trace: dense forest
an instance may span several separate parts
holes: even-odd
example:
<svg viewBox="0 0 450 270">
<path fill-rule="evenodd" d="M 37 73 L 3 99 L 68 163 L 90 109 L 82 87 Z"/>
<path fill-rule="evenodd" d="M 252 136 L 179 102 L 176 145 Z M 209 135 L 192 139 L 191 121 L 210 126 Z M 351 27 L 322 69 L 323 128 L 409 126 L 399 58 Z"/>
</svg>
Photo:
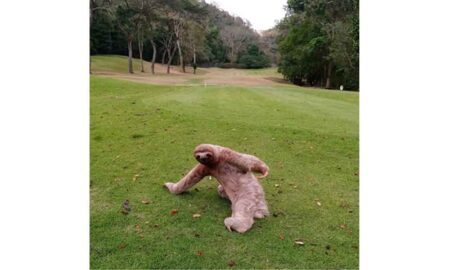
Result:
<svg viewBox="0 0 450 270">
<path fill-rule="evenodd" d="M 287 0 L 285 17 L 273 28 L 259 33 L 253 30 L 249 22 L 202 0 L 90 0 L 90 22 L 91 26 L 90 39 L 91 55 L 100 54 L 112 54 L 129 55 L 129 72 L 133 73 L 132 57 L 141 59 L 141 71 L 144 71 L 143 59 L 152 62 L 150 71 L 154 74 L 154 63 L 166 64 L 168 74 L 172 65 L 179 65 L 184 73 L 186 65 L 207 67 L 214 66 L 226 68 L 259 68 L 276 65 L 285 78 L 295 84 L 337 89 L 342 85 L 346 89 L 355 90 L 359 89 L 359 0 Z"/>
<path fill-rule="evenodd" d="M 167 64 L 167 73 L 170 73 L 170 66 L 177 63 L 184 72 L 186 65 L 213 66 L 247 68 L 259 68 L 269 66 L 275 52 L 259 34 L 252 29 L 250 23 L 239 17 L 233 16 L 221 9 L 204 1 L 190 0 L 90 0 L 90 20 L 91 25 L 90 40 L 91 55 L 100 54 L 120 54 L 129 56 L 129 72 L 133 74 L 132 57 L 153 62 L 151 69 L 154 73 L 154 62 Z M 141 70 L 145 70 L 143 64 Z"/>
<path fill-rule="evenodd" d="M 337 1 L 321 0 L 287 0 L 287 13 L 284 19 L 277 26 L 278 34 L 278 49 L 280 54 L 279 71 L 289 80 L 298 85 L 309 85 L 330 88 L 338 88 L 341 84 L 347 89 L 355 90 L 359 89 L 359 7 L 358 0 L 341 0 Z"/>
</svg>

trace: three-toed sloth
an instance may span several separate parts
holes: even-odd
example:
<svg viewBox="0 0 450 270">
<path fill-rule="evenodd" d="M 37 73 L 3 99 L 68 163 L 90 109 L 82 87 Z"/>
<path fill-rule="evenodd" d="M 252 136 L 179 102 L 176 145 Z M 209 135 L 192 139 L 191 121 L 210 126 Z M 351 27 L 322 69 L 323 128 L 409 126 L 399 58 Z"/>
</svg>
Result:
<svg viewBox="0 0 450 270">
<path fill-rule="evenodd" d="M 254 222 L 254 218 L 263 218 L 269 214 L 268 208 L 265 199 L 263 188 L 253 173 L 259 173 L 262 175 L 257 178 L 263 178 L 267 176 L 269 172 L 268 166 L 258 158 L 254 156 L 237 152 L 225 147 L 209 144 L 202 144 L 195 147 L 194 156 L 199 163 L 185 176 L 181 180 L 176 183 L 169 182 L 164 185 L 171 193 L 176 194 L 181 193 L 194 185 L 206 176 L 212 176 L 216 178 L 220 184 L 218 187 L 218 192 L 221 197 L 229 199 L 232 204 L 232 216 L 225 219 L 224 222 L 228 230 L 233 230 L 242 233 L 250 229 Z"/>
</svg>

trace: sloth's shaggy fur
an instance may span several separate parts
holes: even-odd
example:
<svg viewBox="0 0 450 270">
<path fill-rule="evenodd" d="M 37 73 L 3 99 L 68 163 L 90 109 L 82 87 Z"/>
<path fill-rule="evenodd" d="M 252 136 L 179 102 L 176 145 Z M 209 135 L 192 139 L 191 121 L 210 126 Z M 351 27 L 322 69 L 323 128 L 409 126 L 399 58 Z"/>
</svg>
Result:
<svg viewBox="0 0 450 270">
<path fill-rule="evenodd" d="M 181 180 L 176 183 L 169 182 L 164 185 L 171 193 L 178 194 L 188 189 L 197 183 L 206 176 L 212 176 L 216 178 L 220 184 L 218 187 L 218 192 L 221 197 L 229 199 L 232 205 L 232 216 L 225 219 L 224 222 L 228 230 L 233 230 L 242 233 L 250 229 L 254 222 L 254 218 L 262 218 L 268 215 L 269 213 L 262 186 L 253 173 L 254 172 L 263 174 L 259 178 L 263 178 L 267 176 L 269 172 L 268 166 L 262 161 L 254 156 L 237 152 L 222 146 L 207 144 L 202 144 L 195 147 L 194 156 L 199 163 L 185 176 Z"/>
</svg>

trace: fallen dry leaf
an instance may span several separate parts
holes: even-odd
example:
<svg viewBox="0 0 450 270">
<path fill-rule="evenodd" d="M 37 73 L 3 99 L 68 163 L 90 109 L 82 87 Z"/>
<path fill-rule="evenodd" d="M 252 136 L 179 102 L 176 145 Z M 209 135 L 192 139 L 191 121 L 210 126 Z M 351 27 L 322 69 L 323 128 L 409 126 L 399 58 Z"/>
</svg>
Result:
<svg viewBox="0 0 450 270">
<path fill-rule="evenodd" d="M 195 215 L 194 213 L 192 217 L 195 218 L 200 218 L 201 216 L 201 214 L 197 213 L 195 213 Z"/>
<path fill-rule="evenodd" d="M 276 187 L 277 187 L 281 186 L 278 184 L 273 185 Z"/>
<path fill-rule="evenodd" d="M 339 207 L 344 208 L 349 208 L 350 206 L 350 204 L 349 203 L 345 201 L 341 201 L 339 205 Z"/>
<path fill-rule="evenodd" d="M 134 174 L 133 181 L 136 181 L 140 176 L 141 175 L 137 174 L 135 176 Z"/>
<path fill-rule="evenodd" d="M 281 234 L 280 237 L 279 235 L 280 240 L 284 240 L 285 238 L 285 236 Z"/>
<path fill-rule="evenodd" d="M 174 215 L 178 213 L 178 210 L 176 209 L 172 209 L 170 213 L 172 214 L 170 215 Z"/>
<path fill-rule="evenodd" d="M 141 201 L 143 204 L 149 204 L 150 202 L 151 201 L 145 199 Z"/>
<path fill-rule="evenodd" d="M 136 224 L 135 227 L 135 229 L 136 233 L 140 234 L 142 231 L 142 229 L 140 224 Z"/>
<path fill-rule="evenodd" d="M 198 256 L 202 256 L 205 254 L 201 251 L 198 251 L 196 255 Z"/>
<path fill-rule="evenodd" d="M 345 224 L 341 224 L 340 227 L 342 229 L 346 229 L 347 227 L 347 225 Z"/>
<path fill-rule="evenodd" d="M 118 247 L 119 249 L 123 249 L 128 246 L 127 245 L 126 243 L 122 243 L 121 244 L 120 243 Z"/>
<path fill-rule="evenodd" d="M 230 260 L 228 263 L 228 266 L 231 267 L 235 266 L 236 264 L 234 260 Z"/>
</svg>

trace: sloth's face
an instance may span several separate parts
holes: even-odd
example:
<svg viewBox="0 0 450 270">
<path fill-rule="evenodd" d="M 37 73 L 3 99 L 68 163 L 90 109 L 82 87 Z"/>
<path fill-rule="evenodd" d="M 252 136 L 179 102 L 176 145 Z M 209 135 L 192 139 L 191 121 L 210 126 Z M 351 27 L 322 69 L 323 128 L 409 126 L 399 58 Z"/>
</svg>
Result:
<svg viewBox="0 0 450 270">
<path fill-rule="evenodd" d="M 205 165 L 212 165 L 214 162 L 213 154 L 208 151 L 204 151 L 206 152 L 199 152 L 195 153 L 195 157 L 197 161 Z"/>
<path fill-rule="evenodd" d="M 214 152 L 214 150 L 210 148 L 212 147 L 202 146 L 198 146 L 200 147 L 197 147 L 194 153 L 194 156 L 198 162 L 207 166 L 210 166 L 215 164 L 216 162 Z"/>
</svg>

